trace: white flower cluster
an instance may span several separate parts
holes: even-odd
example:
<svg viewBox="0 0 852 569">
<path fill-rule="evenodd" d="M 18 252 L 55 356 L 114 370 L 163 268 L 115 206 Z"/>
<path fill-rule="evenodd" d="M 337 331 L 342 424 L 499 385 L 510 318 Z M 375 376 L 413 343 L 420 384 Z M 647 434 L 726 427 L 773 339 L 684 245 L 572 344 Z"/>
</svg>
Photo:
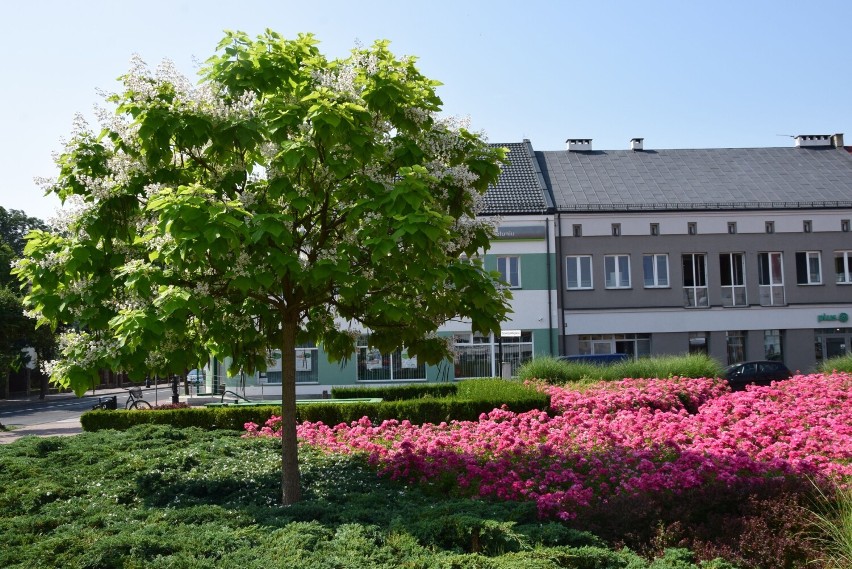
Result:
<svg viewBox="0 0 852 569">
<path fill-rule="evenodd" d="M 54 251 L 50 251 L 43 257 L 36 260 L 37 266 L 43 269 L 50 269 L 64 265 L 70 258 L 70 254 L 66 249 L 60 252 Z"/>
<path fill-rule="evenodd" d="M 119 347 L 118 342 L 113 338 L 93 333 L 71 331 L 61 334 L 58 339 L 58 345 L 60 352 L 64 357 L 63 362 L 72 364 L 85 369 L 97 369 L 101 361 L 113 354 Z"/>
<path fill-rule="evenodd" d="M 125 147 L 134 149 L 138 148 L 138 138 L 139 124 L 135 121 L 130 121 L 128 115 L 117 114 L 102 106 L 95 105 L 95 113 L 102 130 L 115 134 Z M 101 93 L 105 99 L 109 97 L 109 94 Z"/>
<path fill-rule="evenodd" d="M 162 184 L 156 183 L 153 184 L 149 184 L 144 187 L 144 192 L 145 198 L 149 201 L 158 195 L 163 188 Z"/>
<path fill-rule="evenodd" d="M 255 268 L 248 255 L 245 251 L 240 251 L 238 256 L 232 268 L 233 272 L 236 276 L 251 276 L 253 273 Z"/>
<path fill-rule="evenodd" d="M 47 222 L 53 231 L 62 235 L 70 235 L 77 230 L 76 226 L 76 222 L 86 215 L 95 205 L 93 202 L 85 201 L 83 197 L 79 195 L 74 194 L 67 197 L 61 208 L 55 211 L 55 216 L 48 219 Z"/>
<path fill-rule="evenodd" d="M 148 102 L 158 100 L 167 92 L 172 99 L 171 104 L 174 108 L 207 115 L 219 120 L 232 120 L 245 119 L 254 116 L 257 102 L 255 92 L 248 91 L 230 96 L 222 86 L 209 82 L 203 83 L 197 86 L 188 78 L 180 73 L 172 60 L 164 59 L 153 73 L 147 65 L 137 54 L 131 58 L 130 70 L 123 78 L 125 88 L 133 101 Z M 116 125 L 116 131 L 123 140 L 127 140 L 124 135 L 133 133 L 127 130 L 127 125 Z"/>
<path fill-rule="evenodd" d="M 39 368 L 42 373 L 48 376 L 52 376 L 55 368 L 59 362 L 56 360 L 47 360 L 41 359 L 39 362 Z"/>
</svg>

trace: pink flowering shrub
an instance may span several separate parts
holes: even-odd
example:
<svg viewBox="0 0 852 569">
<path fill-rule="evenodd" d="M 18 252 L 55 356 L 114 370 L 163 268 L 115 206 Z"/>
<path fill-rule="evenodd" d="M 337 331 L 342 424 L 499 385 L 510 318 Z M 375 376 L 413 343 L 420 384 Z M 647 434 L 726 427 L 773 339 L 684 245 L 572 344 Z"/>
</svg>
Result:
<svg viewBox="0 0 852 569">
<path fill-rule="evenodd" d="M 841 482 L 852 475 L 852 376 L 844 373 L 804 375 L 766 387 L 753 387 L 732 394 L 722 380 L 704 378 L 632 379 L 604 384 L 582 391 L 544 385 L 551 398 L 552 410 L 517 413 L 498 408 L 474 421 L 419 425 L 393 420 L 374 425 L 366 418 L 348 425 L 327 426 L 321 423 L 302 423 L 297 430 L 302 441 L 334 453 L 365 453 L 382 474 L 397 479 L 441 485 L 442 490 L 479 497 L 535 501 L 541 516 L 569 520 L 583 511 L 599 510 L 603 504 L 652 499 L 656 506 L 675 503 L 680 495 L 728 489 L 734 494 L 803 475 L 819 480 Z M 273 418 L 264 426 L 246 424 L 247 436 L 275 436 L 281 419 Z"/>
</svg>

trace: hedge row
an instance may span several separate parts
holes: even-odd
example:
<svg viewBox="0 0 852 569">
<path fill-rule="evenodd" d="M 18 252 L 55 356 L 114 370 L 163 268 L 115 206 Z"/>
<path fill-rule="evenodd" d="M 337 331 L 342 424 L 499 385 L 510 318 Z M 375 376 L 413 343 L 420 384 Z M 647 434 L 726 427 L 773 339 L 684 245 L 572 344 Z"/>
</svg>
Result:
<svg viewBox="0 0 852 569">
<path fill-rule="evenodd" d="M 365 402 L 336 403 L 332 401 L 297 405 L 297 421 L 323 422 L 329 426 L 356 421 L 366 416 L 375 423 L 390 419 L 407 420 L 415 424 L 448 422 L 454 420 L 477 420 L 479 416 L 505 404 L 510 409 L 517 412 L 549 408 L 549 396 L 530 390 L 509 400 L 461 399 L 448 398 L 438 399 L 428 398 L 371 403 Z M 280 406 L 230 406 L 164 410 L 109 411 L 100 410 L 87 412 L 80 417 L 83 430 L 94 431 L 106 429 L 124 430 L 138 424 L 167 424 L 178 428 L 195 427 L 206 429 L 223 429 L 242 430 L 247 422 L 262 424 L 271 416 L 280 414 Z"/>
<path fill-rule="evenodd" d="M 417 399 L 427 397 L 441 398 L 456 395 L 459 387 L 454 383 L 439 383 L 437 384 L 412 384 L 408 385 L 372 387 L 366 386 L 351 386 L 333 387 L 331 393 L 332 399 L 382 398 L 386 401 L 391 401 Z"/>
</svg>

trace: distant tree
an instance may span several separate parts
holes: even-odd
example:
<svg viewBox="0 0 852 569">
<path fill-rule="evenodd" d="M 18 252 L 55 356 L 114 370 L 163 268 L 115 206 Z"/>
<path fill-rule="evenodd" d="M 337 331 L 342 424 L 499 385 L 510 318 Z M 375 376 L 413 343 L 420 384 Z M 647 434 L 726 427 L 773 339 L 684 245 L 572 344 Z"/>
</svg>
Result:
<svg viewBox="0 0 852 569">
<path fill-rule="evenodd" d="M 8 210 L 0 206 L 0 241 L 5 242 L 12 250 L 16 257 L 22 256 L 25 244 L 25 237 L 31 230 L 38 229 L 43 230 L 47 229 L 46 224 L 38 218 L 27 216 L 24 211 L 12 209 Z"/>
<path fill-rule="evenodd" d="M 395 58 L 385 41 L 354 49 L 346 59 L 329 60 L 320 53 L 311 34 L 288 40 L 269 30 L 255 39 L 230 31 L 202 69 L 202 82 L 195 87 L 165 62 L 154 74 L 139 60 L 123 79 L 123 90 L 108 97 L 116 110 L 101 113 L 102 133 L 96 136 L 79 120 L 58 162 L 60 176 L 48 188 L 79 209 L 60 233 L 39 232 L 29 243 L 18 274 L 33 284 L 26 302 L 48 323 L 77 322 L 80 332 L 63 338 L 63 359 L 53 368 L 53 380 L 82 394 L 99 368 L 123 370 L 136 378 L 194 367 L 210 355 L 233 358 L 231 371 L 264 369 L 270 349 L 282 350 L 282 503 L 300 500 L 295 421 L 295 348 L 300 342 L 316 341 L 332 359 L 352 356 L 360 332 L 369 330 L 371 346 L 387 352 L 402 346 L 429 364 L 450 356 L 449 343 L 435 334 L 440 325 L 452 318 L 467 318 L 478 332 L 496 332 L 507 314 L 509 294 L 475 257 L 488 247 L 493 228 L 476 217 L 482 194 L 498 177 L 505 150 L 491 147 L 453 120 L 437 118 L 442 103 L 434 91 L 438 83 L 421 75 L 411 58 Z"/>
<path fill-rule="evenodd" d="M 0 239 L 0 287 L 10 287 L 17 286 L 18 283 L 11 273 L 13 262 L 15 258 L 15 254 L 9 245 Z"/>
<path fill-rule="evenodd" d="M 22 254 L 26 236 L 32 229 L 45 229 L 46 225 L 39 219 L 27 216 L 23 211 L 0 208 L 0 383 L 2 387 L 0 393 L 8 395 L 10 373 L 29 363 L 21 350 L 26 347 L 33 347 L 39 357 L 52 353 L 54 345 L 52 333 L 48 329 L 35 330 L 36 321 L 26 315 L 21 300 L 22 296 L 19 283 L 12 274 L 12 268 L 16 258 Z"/>
</svg>

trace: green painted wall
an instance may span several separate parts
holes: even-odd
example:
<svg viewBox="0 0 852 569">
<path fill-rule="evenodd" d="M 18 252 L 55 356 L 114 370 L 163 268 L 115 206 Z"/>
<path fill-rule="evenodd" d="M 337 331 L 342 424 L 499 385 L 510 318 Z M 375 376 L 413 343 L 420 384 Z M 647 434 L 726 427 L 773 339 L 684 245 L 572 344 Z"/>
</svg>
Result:
<svg viewBox="0 0 852 569">
<path fill-rule="evenodd" d="M 516 255 L 508 254 L 504 255 L 490 254 L 486 255 L 483 260 L 485 268 L 490 271 L 497 271 L 497 256 L 516 256 L 520 257 L 520 269 L 521 289 L 528 290 L 553 290 L 556 286 L 556 271 L 558 267 L 555 262 L 555 254 L 549 254 L 551 260 L 550 277 L 550 286 L 548 286 L 547 271 L 547 264 L 548 254 L 544 253 L 529 253 Z"/>
</svg>

